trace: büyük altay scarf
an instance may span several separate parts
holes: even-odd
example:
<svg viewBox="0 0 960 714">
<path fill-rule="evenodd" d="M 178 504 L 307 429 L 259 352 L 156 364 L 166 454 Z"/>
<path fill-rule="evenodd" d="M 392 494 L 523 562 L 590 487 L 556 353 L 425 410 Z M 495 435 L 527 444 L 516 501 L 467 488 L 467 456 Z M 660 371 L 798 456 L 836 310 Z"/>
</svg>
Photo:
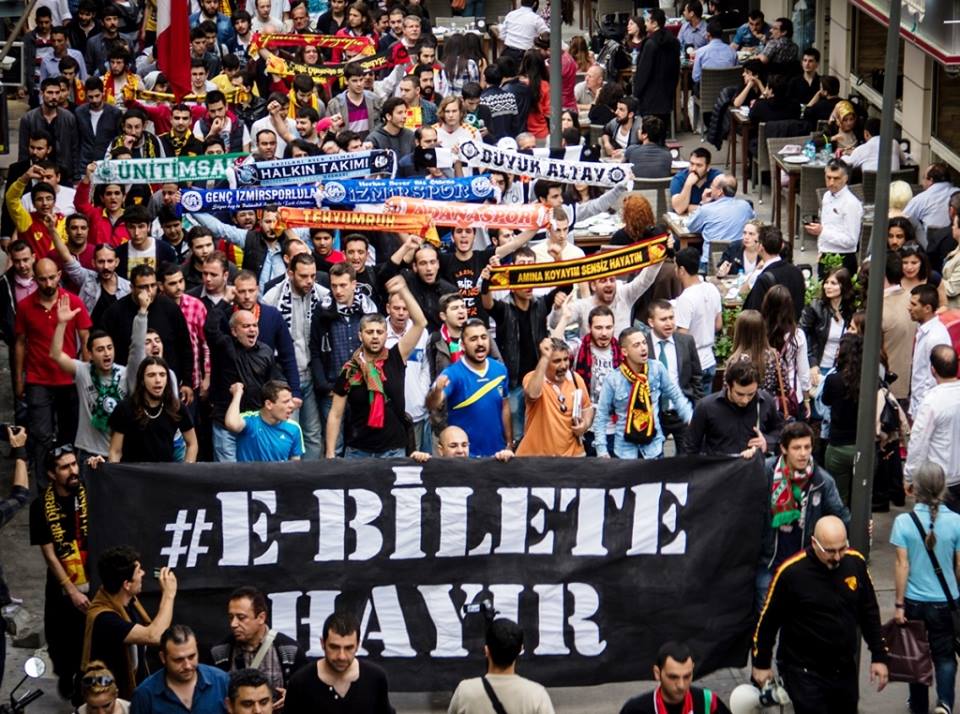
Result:
<svg viewBox="0 0 960 714">
<path fill-rule="evenodd" d="M 653 411 L 649 382 L 649 362 L 644 362 L 640 370 L 635 373 L 624 360 L 619 368 L 622 375 L 630 382 L 632 386 L 627 406 L 624 428 L 624 438 L 627 442 L 638 445 L 645 445 L 653 439 L 656 433 L 656 422 Z"/>
<path fill-rule="evenodd" d="M 812 458 L 804 470 L 798 471 L 790 468 L 787 464 L 785 459 L 782 455 L 778 460 L 774 471 L 771 498 L 772 528 L 778 528 L 799 521 L 801 517 L 801 511 L 807 493 L 806 489 L 813 475 L 813 463 Z"/>
<path fill-rule="evenodd" d="M 353 355 L 343 367 L 343 375 L 349 388 L 358 387 L 364 387 L 368 390 L 369 409 L 367 426 L 376 429 L 380 429 L 384 427 L 386 398 L 384 384 L 386 379 L 383 369 L 384 364 L 388 356 L 388 352 L 385 348 L 373 361 L 365 359 L 362 346 L 356 350 Z"/>
</svg>

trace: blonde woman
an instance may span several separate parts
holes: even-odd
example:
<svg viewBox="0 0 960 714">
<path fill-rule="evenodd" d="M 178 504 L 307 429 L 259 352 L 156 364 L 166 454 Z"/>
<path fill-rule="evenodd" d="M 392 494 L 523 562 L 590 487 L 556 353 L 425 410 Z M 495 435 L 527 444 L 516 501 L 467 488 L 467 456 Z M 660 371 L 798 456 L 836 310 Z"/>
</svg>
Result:
<svg viewBox="0 0 960 714">
<path fill-rule="evenodd" d="M 84 703 L 77 708 L 76 714 L 129 714 L 130 705 L 128 701 L 119 698 L 117 686 L 113 674 L 101 660 L 94 660 L 88 663 L 81 674 L 81 693 Z"/>
<path fill-rule="evenodd" d="M 889 189 L 889 203 L 888 218 L 903 216 L 903 209 L 913 197 L 913 191 L 911 185 L 907 182 L 902 180 L 898 180 L 891 183 Z"/>
</svg>

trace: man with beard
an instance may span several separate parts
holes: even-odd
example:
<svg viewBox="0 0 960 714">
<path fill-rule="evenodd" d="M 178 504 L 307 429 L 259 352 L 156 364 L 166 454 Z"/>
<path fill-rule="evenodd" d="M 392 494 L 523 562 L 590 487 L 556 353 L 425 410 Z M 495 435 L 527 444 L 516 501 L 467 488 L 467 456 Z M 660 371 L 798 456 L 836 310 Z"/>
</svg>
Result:
<svg viewBox="0 0 960 714">
<path fill-rule="evenodd" d="M 8 256 L 9 267 L 0 279 L 0 331 L 3 341 L 8 345 L 12 375 L 15 373 L 12 367 L 15 341 L 14 326 L 18 303 L 36 290 L 37 284 L 34 275 L 35 254 L 29 244 L 21 240 L 16 240 L 9 245 Z"/>
<path fill-rule="evenodd" d="M 388 294 L 401 293 L 414 324 L 392 348 L 386 349 L 387 324 L 384 317 L 376 313 L 363 315 L 358 324 L 361 345 L 344 365 L 333 387 L 333 397 L 326 427 L 326 458 L 335 458 L 345 410 L 349 406 L 347 427 L 345 431 L 346 457 L 353 458 L 405 456 L 406 448 L 404 377 L 407 359 L 416 347 L 428 321 L 403 277 L 394 276 L 385 284 Z"/>
<path fill-rule="evenodd" d="M 89 602 L 89 578 L 85 565 L 87 556 L 89 520 L 86 490 L 81 482 L 79 463 L 73 447 L 66 444 L 48 452 L 45 459 L 45 469 L 50 483 L 30 506 L 30 544 L 39 546 L 47 568 L 44 613 L 44 629 L 50 655 L 58 681 L 58 691 L 65 699 L 73 695 L 73 679 L 80 666 L 85 617 Z"/>
<path fill-rule="evenodd" d="M 657 714 L 675 712 L 703 712 L 707 714 L 730 714 L 730 710 L 711 690 L 693 686 L 694 661 L 688 646 L 683 643 L 671 641 L 665 643 L 659 648 L 653 671 L 653 675 L 658 684 L 655 690 L 632 698 L 626 702 L 619 714 Z"/>
<path fill-rule="evenodd" d="M 406 110 L 406 116 L 404 124 L 405 129 L 413 130 L 423 126 L 431 126 L 437 123 L 437 109 L 435 104 L 422 96 L 419 76 L 409 75 L 400 80 L 399 86 L 399 97 L 403 100 Z M 432 79 L 432 71 L 428 67 L 427 69 Z M 390 100 L 384 106 L 385 111 Z"/>
<path fill-rule="evenodd" d="M 79 134 L 80 158 L 81 166 L 85 166 L 91 162 L 102 159 L 111 143 L 120 131 L 122 111 L 115 106 L 106 102 L 102 82 L 98 77 L 91 77 L 84 82 L 85 102 L 75 110 Z"/>
<path fill-rule="evenodd" d="M 604 128 L 601 140 L 604 155 L 618 159 L 622 159 L 627 148 L 640 143 L 639 131 L 642 119 L 636 115 L 637 103 L 635 98 L 628 96 L 622 98 L 617 102 L 614 119 L 609 122 Z"/>
<path fill-rule="evenodd" d="M 54 147 L 52 137 L 46 130 L 39 130 L 29 136 L 27 157 L 12 164 L 7 171 L 5 192 L 35 164 L 48 159 L 52 156 Z M 0 213 L 0 244 L 4 249 L 16 230 L 4 200 Z M 31 187 L 32 179 L 27 185 Z"/>
<path fill-rule="evenodd" d="M 489 457 L 504 449 L 512 448 L 513 438 L 510 408 L 507 398 L 509 383 L 507 369 L 502 363 L 490 357 L 490 339 L 486 324 L 477 319 L 471 319 L 464 326 L 461 336 L 462 357 L 441 373 L 427 396 L 427 408 L 433 412 L 441 410 L 446 404 L 446 421 L 448 425 L 460 427 L 467 433 L 475 456 Z"/>
<path fill-rule="evenodd" d="M 86 309 L 80 299 L 60 287 L 61 274 L 53 260 L 43 258 L 36 262 L 34 272 L 38 287 L 36 291 L 19 303 L 15 321 L 14 385 L 16 398 L 27 402 L 27 426 L 31 433 L 33 463 L 39 486 L 46 486 L 46 476 L 43 466 L 46 455 L 56 440 L 62 443 L 72 442 L 76 434 L 77 414 L 76 394 L 70 378 L 61 371 L 49 355 L 53 334 L 56 327 L 55 313 L 62 297 L 66 296 L 72 308 L 80 310 L 67 326 L 65 349 L 72 359 L 78 355 L 77 345 L 86 345 L 91 322 Z"/>
<path fill-rule="evenodd" d="M 130 710 L 132 714 L 160 714 L 171 711 L 170 699 L 175 700 L 178 708 L 183 708 L 183 702 L 190 702 L 190 711 L 200 714 L 224 711 L 230 676 L 215 667 L 199 663 L 198 639 L 187 625 L 173 625 L 161 634 L 159 655 L 163 668 L 147 677 L 137 688 L 132 698 Z"/>
<path fill-rule="evenodd" d="M 130 284 L 128 280 L 118 275 L 116 271 L 118 260 L 115 248 L 108 244 L 100 244 L 93 251 L 93 269 L 84 267 L 59 237 L 54 235 L 54 246 L 68 278 L 75 286 L 79 286 L 77 293 L 90 314 L 93 325 L 100 326 L 103 315 L 110 306 L 130 293 Z"/>
<path fill-rule="evenodd" d="M 270 687 L 278 696 L 275 706 L 282 707 L 285 692 L 291 677 L 306 664 L 306 657 L 302 649 L 294 639 L 269 627 L 267 623 L 267 601 L 262 592 L 251 586 L 241 586 L 231 593 L 228 604 L 228 613 L 231 635 L 211 648 L 211 658 L 216 666 L 229 673 L 251 668 L 262 673 Z"/>
<path fill-rule="evenodd" d="M 246 411 L 258 408 L 263 403 L 262 392 L 263 386 L 271 380 L 282 378 L 275 360 L 274 350 L 259 339 L 259 326 L 255 314 L 248 310 L 237 310 L 228 318 L 224 310 L 209 311 L 205 327 L 205 334 L 211 357 L 211 375 L 210 398 L 212 409 L 214 454 L 217 461 L 236 462 L 236 441 L 233 433 L 224 426 L 226 411 L 232 399 L 230 386 L 241 381 L 245 386 L 240 405 L 241 410 Z"/>
<path fill-rule="evenodd" d="M 20 149 L 18 158 L 21 162 L 29 157 L 29 138 L 40 131 L 46 132 L 54 139 L 55 155 L 69 177 L 79 176 L 79 138 L 76 119 L 70 111 L 60 107 L 61 87 L 58 79 L 51 77 L 41 81 L 41 104 L 23 115 L 20 121 L 19 132 Z"/>
<path fill-rule="evenodd" d="M 596 427 L 598 433 L 605 433 L 615 416 L 614 455 L 618 458 L 633 458 L 654 459 L 662 456 L 664 439 L 659 417 L 661 399 L 664 395 L 674 404 L 680 420 L 687 425 L 692 417 L 692 406 L 670 375 L 668 369 L 659 360 L 648 360 L 648 348 L 645 334 L 639 328 L 631 327 L 620 333 L 619 339 L 622 361 L 618 370 L 609 374 L 604 382 L 597 410 Z M 597 456 L 604 458 L 610 457 L 605 440 L 596 443 Z M 636 389 L 638 382 L 647 384 L 647 389 Z"/>
<path fill-rule="evenodd" d="M 183 270 L 179 265 L 167 263 L 163 266 L 158 274 L 158 280 L 161 292 L 179 307 L 185 319 L 190 336 L 193 355 L 194 375 L 193 390 L 203 398 L 209 390 L 210 374 L 210 360 L 204 332 L 204 327 L 208 313 L 207 306 L 199 298 L 186 293 Z"/>
<path fill-rule="evenodd" d="M 526 423 L 524 436 L 517 450 L 517 456 L 585 456 L 582 437 L 593 421 L 594 412 L 588 390 L 582 378 L 570 369 L 570 347 L 561 339 L 548 337 L 539 344 L 540 358 L 535 369 L 524 377 L 523 384 L 525 399 Z"/>
<path fill-rule="evenodd" d="M 253 271 L 258 277 L 261 289 L 274 278 L 285 273 L 286 267 L 282 258 L 282 243 L 286 233 L 280 225 L 278 207 L 272 204 L 264 207 L 261 212 L 259 227 L 248 230 L 228 225 L 205 213 L 196 213 L 191 215 L 199 224 L 243 250 L 242 269 Z"/>
<path fill-rule="evenodd" d="M 453 292 L 458 292 L 456 287 L 439 276 L 439 253 L 433 245 L 422 242 L 418 236 L 408 235 L 404 242 L 380 269 L 380 281 L 383 286 L 396 275 L 401 275 L 427 317 L 428 327 L 431 331 L 439 329 L 440 325 L 439 308 L 439 300 L 443 295 Z M 404 263 L 412 263 L 413 267 L 412 271 L 402 267 Z"/>
<path fill-rule="evenodd" d="M 360 623 L 352 614 L 338 610 L 329 616 L 324 623 L 321 643 L 324 651 L 324 657 L 318 661 L 315 667 L 305 667 L 295 674 L 289 684 L 284 711 L 288 714 L 313 714 L 318 711 L 338 711 L 351 714 L 392 714 L 394 710 L 390 704 L 386 674 L 379 666 L 356 657 L 360 642 Z"/>
<path fill-rule="evenodd" d="M 370 249 L 369 241 L 365 235 L 359 233 L 347 234 L 342 239 L 343 252 L 347 262 L 354 269 L 358 285 L 379 305 L 383 304 L 381 296 L 377 288 L 379 282 L 373 266 L 368 264 Z"/>
<path fill-rule="evenodd" d="M 170 115 L 170 130 L 158 137 L 167 157 L 198 156 L 203 153 L 203 143 L 191 132 L 192 120 L 191 108 L 185 104 L 181 103 L 173 106 Z"/>
<path fill-rule="evenodd" d="M 876 593 L 863 556 L 849 547 L 846 529 L 840 518 L 828 514 L 819 520 L 805 549 L 782 565 L 773 580 L 754 635 L 751 679 L 760 687 L 773 678 L 772 664 L 773 646 L 779 631 L 778 669 L 797 714 L 815 714 L 856 711 L 858 702 L 858 661 L 861 632 L 871 652 L 870 679 L 881 691 L 888 681 L 887 650 L 882 634 Z"/>
<path fill-rule="evenodd" d="M 110 50 L 124 42 L 119 33 L 120 21 L 120 10 L 110 2 L 103 9 L 101 14 L 102 30 L 88 39 L 85 53 L 86 65 L 90 74 L 94 76 L 103 76 L 107 70 L 108 57 Z"/>
</svg>

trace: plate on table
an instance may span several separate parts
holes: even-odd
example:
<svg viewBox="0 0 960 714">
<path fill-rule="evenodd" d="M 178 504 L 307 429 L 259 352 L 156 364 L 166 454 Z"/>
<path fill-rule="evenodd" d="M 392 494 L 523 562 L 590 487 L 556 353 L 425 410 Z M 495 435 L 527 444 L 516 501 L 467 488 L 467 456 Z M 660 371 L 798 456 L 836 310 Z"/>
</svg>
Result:
<svg viewBox="0 0 960 714">
<path fill-rule="evenodd" d="M 676 170 L 682 170 L 688 168 L 690 164 L 689 161 L 683 160 L 673 160 L 671 163 L 671 169 Z"/>
<path fill-rule="evenodd" d="M 783 158 L 784 163 L 790 164 L 794 164 L 799 165 L 808 163 L 810 160 L 810 158 L 802 154 L 797 155 L 790 155 Z"/>
</svg>

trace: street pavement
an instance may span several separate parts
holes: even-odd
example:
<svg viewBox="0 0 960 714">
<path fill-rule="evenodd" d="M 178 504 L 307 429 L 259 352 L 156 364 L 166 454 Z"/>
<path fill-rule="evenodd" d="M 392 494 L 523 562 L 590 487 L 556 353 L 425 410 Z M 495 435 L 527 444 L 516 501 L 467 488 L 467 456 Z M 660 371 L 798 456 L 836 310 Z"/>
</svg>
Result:
<svg viewBox="0 0 960 714">
<path fill-rule="evenodd" d="M 28 516 L 25 508 L 13 521 L 0 531 L 0 557 L 12 594 L 24 600 L 23 610 L 28 613 L 30 630 L 42 631 L 45 567 L 38 548 L 29 546 Z M 650 680 L 584 687 L 551 688 L 549 692 L 558 714 L 597 714 L 616 713 L 627 699 L 652 687 Z M 888 514 L 878 514 L 875 520 L 873 546 L 870 556 L 870 569 L 879 600 L 883 622 L 892 618 L 894 597 L 893 567 L 894 553 L 888 541 L 893 519 L 903 509 L 895 509 Z M 907 686 L 903 684 L 892 684 L 878 694 L 868 681 L 868 665 L 861 666 L 861 711 L 873 714 L 899 714 L 906 711 Z M 391 696 L 394 705 L 402 714 L 421 714 L 446 710 L 450 692 L 398 693 Z M 6 668 L 0 694 L 0 703 L 8 701 L 10 689 L 22 678 L 24 660 L 35 653 L 35 642 L 26 647 L 14 647 L 8 634 Z M 38 681 L 27 682 L 43 689 L 46 694 L 29 708 L 30 714 L 61 714 L 73 709 L 56 694 L 56 682 L 48 665 L 48 675 Z M 711 687 L 726 701 L 733 688 L 749 680 L 749 668 L 720 670 L 698 681 L 697 685 Z M 10 410 L 12 402 L 6 348 L 0 347 L 0 422 L 12 421 Z M 21 102 L 11 102 L 11 155 L 0 157 L 0 170 L 16 160 L 16 123 L 25 108 Z M 0 494 L 6 495 L 9 486 L 11 463 L 4 459 L 0 464 Z M 768 190 L 766 203 L 758 204 L 756 193 L 749 195 L 756 203 L 758 214 L 768 220 L 771 203 Z M 684 157 L 701 142 L 690 134 L 681 137 Z M 715 165 L 721 166 L 725 152 L 715 152 Z M 864 648 L 862 662 L 869 663 L 869 652 Z M 653 675 L 638 672 L 638 678 Z"/>
</svg>

